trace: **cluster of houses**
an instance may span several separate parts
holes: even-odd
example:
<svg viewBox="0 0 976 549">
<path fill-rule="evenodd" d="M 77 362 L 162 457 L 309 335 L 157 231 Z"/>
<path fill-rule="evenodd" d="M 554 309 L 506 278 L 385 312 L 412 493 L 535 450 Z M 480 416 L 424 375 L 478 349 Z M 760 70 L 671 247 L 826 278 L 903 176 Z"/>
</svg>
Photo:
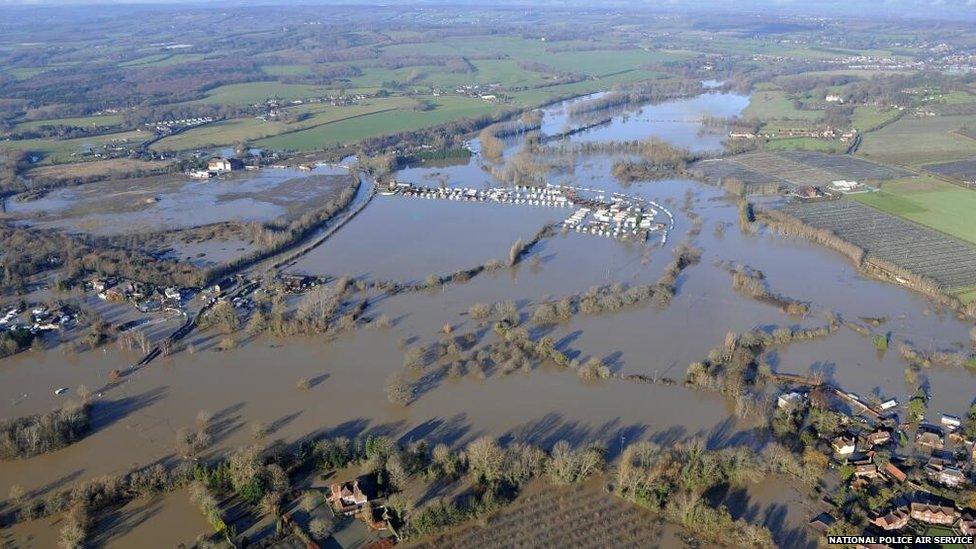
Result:
<svg viewBox="0 0 976 549">
<path fill-rule="evenodd" d="M 180 130 L 209 123 L 215 120 L 211 117 L 198 117 L 196 118 L 190 118 L 175 120 L 160 121 L 153 123 L 147 123 L 144 125 L 154 127 L 157 132 L 171 132 L 175 130 Z"/>
<path fill-rule="evenodd" d="M 869 519 L 866 534 L 881 534 L 908 528 L 913 521 L 920 525 L 937 525 L 955 528 L 964 535 L 972 535 L 976 530 L 976 511 L 960 508 L 952 500 L 935 496 L 932 492 L 963 489 L 973 484 L 970 476 L 976 466 L 976 445 L 961 436 L 962 419 L 943 413 L 938 425 L 924 423 L 916 427 L 913 446 L 905 433 L 914 427 L 898 423 L 895 411 L 899 404 L 894 398 L 872 405 L 855 394 L 828 386 L 829 392 L 849 406 L 850 412 L 842 412 L 849 420 L 844 432 L 829 441 L 836 464 L 847 468 L 849 487 L 853 492 L 861 492 L 878 483 L 885 485 L 895 493 L 886 506 Z M 776 407 L 788 411 L 804 405 L 811 395 L 807 389 L 784 392 L 778 398 Z M 811 521 L 811 527 L 823 529 L 830 526 L 835 519 L 825 512 Z M 899 443 L 904 446 L 902 455 L 898 455 Z M 969 445 L 968 452 L 952 451 L 965 449 Z"/>
<path fill-rule="evenodd" d="M 9 309 L 0 320 L 0 330 L 5 329 L 11 331 L 27 330 L 34 334 L 41 332 L 61 330 L 77 318 L 77 312 L 68 307 L 64 306 L 52 309 L 43 305 L 39 305 L 32 308 L 26 320 L 22 318 L 25 309 L 19 306 Z"/>
<path fill-rule="evenodd" d="M 101 300 L 120 303 L 133 303 L 140 312 L 156 312 L 164 310 L 172 310 L 181 311 L 186 290 L 175 287 L 158 288 L 150 284 L 113 277 L 97 277 L 89 281 L 90 288 Z"/>
<path fill-rule="evenodd" d="M 491 83 L 489 84 L 471 84 L 458 86 L 454 91 L 459 95 L 479 98 L 487 102 L 499 102 L 499 97 L 498 93 L 502 88 L 501 83 Z"/>
<path fill-rule="evenodd" d="M 651 232 L 660 231 L 665 235 L 668 225 L 655 221 L 660 211 L 641 200 L 614 192 L 608 202 L 604 197 L 605 191 L 575 187 L 548 184 L 540 187 L 519 185 L 509 188 L 494 188 L 485 190 L 459 187 L 432 187 L 414 186 L 408 183 L 391 180 L 380 194 L 460 201 L 495 202 L 499 203 L 560 208 L 576 207 L 575 212 L 563 222 L 564 228 L 578 232 L 613 238 L 644 241 Z M 599 193 L 595 199 L 585 198 L 583 193 Z"/>
<path fill-rule="evenodd" d="M 845 144 L 855 139 L 858 133 L 856 127 L 845 131 L 841 131 L 830 127 L 813 128 L 809 127 L 794 127 L 792 128 L 782 128 L 775 131 L 768 131 L 757 134 L 747 130 L 735 129 L 731 130 L 728 135 L 732 139 L 753 139 L 760 137 L 767 139 L 802 138 L 812 138 L 830 140 L 838 139 Z"/>
</svg>

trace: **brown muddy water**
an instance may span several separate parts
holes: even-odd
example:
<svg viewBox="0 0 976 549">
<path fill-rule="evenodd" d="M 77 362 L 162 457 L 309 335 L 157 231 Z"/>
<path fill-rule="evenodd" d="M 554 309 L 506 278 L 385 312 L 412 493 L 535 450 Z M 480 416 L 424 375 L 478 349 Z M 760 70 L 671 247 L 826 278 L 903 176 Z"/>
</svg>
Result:
<svg viewBox="0 0 976 549">
<path fill-rule="evenodd" d="M 334 178 L 348 176 L 348 171 L 342 168 L 321 166 L 309 171 L 302 171 L 295 168 L 273 168 L 228 174 L 209 180 L 190 180 L 184 175 L 163 176 L 133 180 L 103 182 L 55 190 L 36 200 L 20 201 L 15 197 L 7 198 L 5 204 L 7 215 L 33 226 L 94 234 L 102 236 L 174 230 L 228 221 L 265 222 L 280 218 L 292 218 L 333 198 L 337 193 L 330 181 Z"/>
<path fill-rule="evenodd" d="M 216 351 L 217 333 L 194 333 L 189 339 L 195 349 L 159 359 L 107 387 L 107 373 L 138 361 L 137 354 L 109 347 L 76 355 L 59 351 L 31 352 L 0 361 L 1 415 L 12 418 L 45 411 L 64 403 L 52 390 L 84 384 L 98 392 L 93 433 L 67 449 L 30 459 L 0 463 L 0 495 L 16 482 L 35 495 L 77 481 L 139 465 L 173 460 L 176 429 L 192 426 L 199 409 L 214 413 L 214 453 L 253 442 L 252 423 L 260 423 L 273 439 L 293 440 L 310 434 L 337 435 L 389 434 L 407 441 L 423 438 L 462 445 L 484 434 L 545 445 L 561 440 L 605 442 L 614 457 L 623 444 L 646 437 L 664 445 L 699 437 L 712 447 L 738 444 L 761 445 L 750 424 L 736 419 L 724 397 L 675 386 L 583 382 L 573 373 L 537 366 L 528 372 L 427 379 L 413 404 L 404 409 L 386 402 L 385 378 L 403 368 L 402 338 L 415 345 L 437 341 L 446 322 L 458 333 L 486 331 L 465 314 L 471 304 L 513 300 L 527 318 L 540 300 L 584 292 L 593 285 L 654 283 L 693 224 L 679 208 L 690 192 L 693 210 L 704 219 L 702 231 L 691 240 L 703 250 L 702 261 L 680 276 L 678 294 L 667 309 L 646 305 L 545 327 L 531 326 L 535 335 L 550 334 L 562 349 L 579 358 L 600 357 L 616 372 L 683 378 L 686 367 L 722 341 L 726 332 L 787 325 L 818 326 L 828 311 L 855 322 L 859 315 L 890 319 L 880 328 L 925 349 L 951 349 L 967 341 L 969 325 L 935 309 L 927 300 L 902 288 L 865 279 L 841 256 L 813 245 L 768 234 L 743 235 L 735 224 L 738 210 L 719 190 L 689 180 L 665 180 L 622 187 L 609 175 L 614 156 L 580 156 L 572 175 L 574 184 L 639 195 L 671 205 L 677 221 L 667 246 L 644 246 L 573 233 L 543 239 L 525 262 L 438 290 L 385 297 L 372 304 L 370 314 L 393 318 L 391 328 L 363 328 L 330 341 L 320 337 L 252 339 L 229 351 Z M 412 198 L 377 197 L 362 213 L 291 270 L 411 281 L 506 257 L 510 244 L 569 211 L 495 204 L 442 202 Z M 880 356 L 869 339 L 844 328 L 829 338 L 777 350 L 768 357 L 775 372 L 822 373 L 850 391 L 908 400 L 902 362 L 894 348 Z M 775 480 L 728 496 L 733 513 L 770 526 L 778 542 L 786 546 L 810 546 L 804 525 L 809 516 L 805 495 Z M 811 315 L 800 320 L 731 290 L 731 276 L 718 262 L 741 263 L 765 271 L 772 291 L 811 302 Z M 969 371 L 933 368 L 921 373 L 932 392 L 930 410 L 962 415 L 976 392 L 976 379 Z M 463 166 L 409 169 L 398 178 L 425 184 L 437 177 L 452 185 L 493 185 L 475 157 Z M 679 134 L 688 123 L 647 120 L 644 135 Z M 706 100 L 723 106 L 715 114 L 736 112 L 747 104 L 743 97 L 713 94 Z M 179 539 L 191 539 L 199 533 L 196 524 L 172 529 Z M 312 381 L 308 392 L 295 388 L 301 377 Z M 564 107 L 546 110 L 554 118 Z"/>
</svg>

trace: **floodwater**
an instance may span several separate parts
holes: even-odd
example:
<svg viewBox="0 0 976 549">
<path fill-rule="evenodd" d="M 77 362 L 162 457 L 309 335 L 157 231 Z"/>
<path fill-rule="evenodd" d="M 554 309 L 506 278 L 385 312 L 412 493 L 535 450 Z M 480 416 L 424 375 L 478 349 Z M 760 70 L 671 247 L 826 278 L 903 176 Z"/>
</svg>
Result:
<svg viewBox="0 0 976 549">
<path fill-rule="evenodd" d="M 192 425 L 199 409 L 213 413 L 214 453 L 254 442 L 251 425 L 256 422 L 272 432 L 265 439 L 295 440 L 306 435 L 388 434 L 406 441 L 424 438 L 460 446 L 484 434 L 545 445 L 561 440 L 605 442 L 613 458 L 624 444 L 644 437 L 666 445 L 698 437 L 712 447 L 742 444 L 761 446 L 749 422 L 736 419 L 723 396 L 675 386 L 580 380 L 575 373 L 537 365 L 527 372 L 423 378 L 416 400 L 404 409 L 387 403 L 384 380 L 402 369 L 404 351 L 398 339 L 415 346 L 440 340 L 442 327 L 449 323 L 457 334 L 476 331 L 484 344 L 494 337 L 465 314 L 471 304 L 514 300 L 526 319 L 541 300 L 584 292 L 594 285 L 654 283 L 664 270 L 676 246 L 687 237 L 703 251 L 702 260 L 679 277 L 678 294 L 667 309 L 649 304 L 545 327 L 530 325 L 535 336 L 550 335 L 564 351 L 581 359 L 601 357 L 615 372 L 682 379 L 689 362 L 701 359 L 731 331 L 822 325 L 828 311 L 855 322 L 860 315 L 889 319 L 880 329 L 925 349 L 952 349 L 968 340 L 968 326 L 905 289 L 863 278 L 842 256 L 813 245 L 767 233 L 743 234 L 736 225 L 737 207 L 718 190 L 689 180 L 666 180 L 622 186 L 609 175 L 614 156 L 580 156 L 568 178 L 578 185 L 637 195 L 672 205 L 676 225 L 665 247 L 654 241 L 645 246 L 574 233 L 544 239 L 523 263 L 432 292 L 402 294 L 375 300 L 369 314 L 393 319 L 391 328 L 364 328 L 329 341 L 321 337 L 250 339 L 229 351 L 216 351 L 219 334 L 195 333 L 188 338 L 196 352 L 184 351 L 137 369 L 116 386 L 107 385 L 107 373 L 138 361 L 136 354 L 111 347 L 78 354 L 55 351 L 27 353 L 0 361 L 1 416 L 18 417 L 45 411 L 63 404 L 53 388 L 83 384 L 102 394 L 95 404 L 94 433 L 64 450 L 26 460 L 0 463 L 0 494 L 16 482 L 38 495 L 56 486 L 174 457 L 175 432 Z M 506 257 L 514 239 L 531 237 L 545 222 L 567 216 L 570 210 L 378 196 L 358 216 L 289 270 L 413 281 Z M 766 357 L 775 372 L 822 373 L 850 391 L 908 400 L 902 362 L 894 348 L 880 356 L 869 339 L 844 328 L 829 338 L 777 349 Z M 720 116 L 738 113 L 747 103 L 741 95 L 711 94 L 697 99 L 655 105 L 578 134 L 573 139 L 627 139 L 657 135 L 683 146 L 713 148 L 717 142 L 692 119 L 703 111 Z M 806 546 L 810 540 L 800 532 L 808 516 L 803 497 L 774 482 L 729 495 L 734 514 L 779 527 L 783 546 Z M 719 263 L 740 263 L 765 271 L 772 291 L 811 303 L 811 315 L 799 320 L 732 290 L 730 274 Z M 930 410 L 962 415 L 976 392 L 976 379 L 969 371 L 934 367 L 921 373 L 932 394 Z M 429 185 L 498 185 L 480 167 L 480 156 L 458 166 L 414 167 L 397 174 L 398 179 Z M 688 236 L 693 223 L 680 207 L 687 200 L 704 222 L 700 234 Z M 555 105 L 544 112 L 558 118 L 566 109 Z M 295 388 L 301 378 L 310 380 L 310 391 Z M 192 539 L 198 532 L 180 531 L 181 539 Z"/>
<path fill-rule="evenodd" d="M 335 187 L 330 176 L 340 176 L 349 173 L 343 168 L 320 166 L 308 171 L 291 168 L 273 168 L 230 174 L 208 180 L 189 180 L 184 176 L 167 176 L 131 181 L 112 181 L 55 190 L 36 200 L 20 202 L 14 196 L 5 202 L 7 214 L 34 226 L 103 235 L 115 235 L 181 229 L 227 221 L 266 222 L 283 217 L 293 217 L 335 196 Z"/>
<path fill-rule="evenodd" d="M 479 265 L 492 258 L 504 261 L 508 257 L 509 249 L 518 239 L 528 240 L 547 223 L 568 217 L 573 210 L 540 207 L 514 208 L 496 204 L 445 201 L 382 195 L 376 197 L 371 205 L 334 236 L 327 245 L 316 248 L 293 266 L 290 270 L 307 274 L 342 274 L 386 280 L 419 281 L 432 274 L 441 275 Z"/>
</svg>

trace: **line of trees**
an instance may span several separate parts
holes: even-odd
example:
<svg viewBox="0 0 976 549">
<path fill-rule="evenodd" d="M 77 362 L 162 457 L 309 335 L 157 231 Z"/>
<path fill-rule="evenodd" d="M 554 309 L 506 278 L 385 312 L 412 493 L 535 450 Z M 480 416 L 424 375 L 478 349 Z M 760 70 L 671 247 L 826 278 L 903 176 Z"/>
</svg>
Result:
<svg viewBox="0 0 976 549">
<path fill-rule="evenodd" d="M 84 436 L 89 428 L 90 403 L 69 403 L 63 407 L 48 413 L 0 421 L 0 459 L 26 458 L 60 449 L 71 444 Z"/>
</svg>

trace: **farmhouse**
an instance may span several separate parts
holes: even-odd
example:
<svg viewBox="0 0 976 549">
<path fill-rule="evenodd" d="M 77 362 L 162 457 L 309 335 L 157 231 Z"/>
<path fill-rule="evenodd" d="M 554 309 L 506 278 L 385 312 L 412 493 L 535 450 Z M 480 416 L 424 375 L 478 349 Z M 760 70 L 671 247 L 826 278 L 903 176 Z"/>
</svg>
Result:
<svg viewBox="0 0 976 549">
<path fill-rule="evenodd" d="M 227 159 L 218 157 L 210 160 L 208 163 L 208 170 L 213 172 L 220 173 L 239 170 L 243 169 L 244 166 L 242 161 L 232 158 Z"/>
<path fill-rule="evenodd" d="M 850 180 L 836 180 L 831 183 L 831 187 L 836 190 L 843 192 L 850 192 L 855 190 L 858 186 L 858 182 Z"/>
<path fill-rule="evenodd" d="M 330 486 L 330 492 L 328 497 L 328 501 L 336 512 L 345 515 L 353 515 L 357 513 L 366 506 L 368 502 L 368 497 L 361 491 L 358 480 L 340 483 L 335 483 Z"/>
<path fill-rule="evenodd" d="M 829 103 L 838 103 L 843 104 L 845 99 L 839 95 L 833 94 L 829 94 L 825 96 L 825 101 Z"/>
</svg>

